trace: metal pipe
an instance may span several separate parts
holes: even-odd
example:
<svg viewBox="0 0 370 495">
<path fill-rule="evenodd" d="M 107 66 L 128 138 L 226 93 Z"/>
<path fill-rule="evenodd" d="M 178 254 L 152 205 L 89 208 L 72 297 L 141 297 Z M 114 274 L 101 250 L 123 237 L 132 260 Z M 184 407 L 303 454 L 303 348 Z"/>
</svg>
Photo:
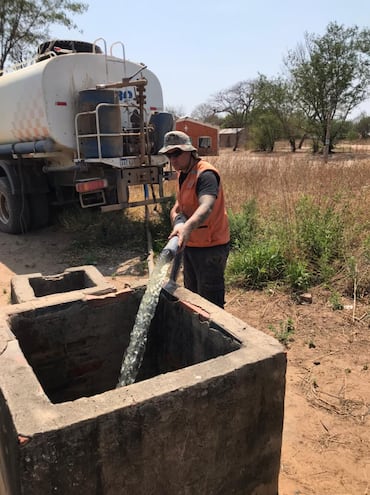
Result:
<svg viewBox="0 0 370 495">
<path fill-rule="evenodd" d="M 12 155 L 13 153 L 13 145 L 11 144 L 6 144 L 4 145 L 0 145 L 0 155 Z"/>
<path fill-rule="evenodd" d="M 56 165 L 46 165 L 42 167 L 42 171 L 45 173 L 56 172 L 63 172 L 76 171 L 81 170 L 81 166 L 80 165 L 76 165 L 71 165 L 64 166 Z"/>
<path fill-rule="evenodd" d="M 54 150 L 55 146 L 54 142 L 50 139 L 41 140 L 30 142 L 21 142 L 13 144 L 6 144 L 0 145 L 0 155 L 19 154 L 39 153 L 50 152 Z"/>
</svg>

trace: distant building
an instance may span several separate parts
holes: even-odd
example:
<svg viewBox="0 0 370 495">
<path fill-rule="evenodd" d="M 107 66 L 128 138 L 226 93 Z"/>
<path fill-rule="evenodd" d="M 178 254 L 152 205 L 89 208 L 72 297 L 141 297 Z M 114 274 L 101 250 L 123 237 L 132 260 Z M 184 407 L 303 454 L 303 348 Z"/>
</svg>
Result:
<svg viewBox="0 0 370 495">
<path fill-rule="evenodd" d="M 192 141 L 192 143 L 198 150 L 200 156 L 219 155 L 219 131 L 218 127 L 185 117 L 186 118 L 181 118 L 176 121 L 176 130 L 182 131 L 189 135 Z"/>
<path fill-rule="evenodd" d="M 220 148 L 234 148 L 237 141 L 237 136 L 239 137 L 238 142 L 238 148 L 244 147 L 246 143 L 247 139 L 246 128 L 228 128 L 224 129 L 219 129 L 219 144 Z"/>
</svg>

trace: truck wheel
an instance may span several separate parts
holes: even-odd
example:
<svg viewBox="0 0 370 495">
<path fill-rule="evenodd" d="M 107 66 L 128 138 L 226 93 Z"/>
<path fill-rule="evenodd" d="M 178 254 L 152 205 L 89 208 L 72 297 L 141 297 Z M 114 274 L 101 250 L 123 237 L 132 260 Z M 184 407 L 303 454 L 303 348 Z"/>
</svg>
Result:
<svg viewBox="0 0 370 495">
<path fill-rule="evenodd" d="M 31 224 L 33 229 L 37 229 L 45 227 L 49 224 L 49 208 L 48 199 L 46 194 L 30 194 L 29 197 L 29 201 L 31 217 Z"/>
<path fill-rule="evenodd" d="M 24 196 L 12 194 L 9 182 L 6 177 L 0 177 L 0 231 L 12 234 L 25 233 L 30 228 L 30 216 L 27 198 Z"/>
</svg>

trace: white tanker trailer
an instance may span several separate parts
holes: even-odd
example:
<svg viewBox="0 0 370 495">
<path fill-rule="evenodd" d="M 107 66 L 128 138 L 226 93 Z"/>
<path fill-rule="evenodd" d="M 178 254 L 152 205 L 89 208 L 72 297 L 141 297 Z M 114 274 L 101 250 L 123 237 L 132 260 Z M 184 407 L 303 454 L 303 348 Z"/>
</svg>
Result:
<svg viewBox="0 0 370 495">
<path fill-rule="evenodd" d="M 95 207 L 108 211 L 149 204 L 166 199 L 163 193 L 163 181 L 172 175 L 170 170 L 165 170 L 168 161 L 158 153 L 165 133 L 174 127 L 173 115 L 163 111 L 162 89 L 157 77 L 143 65 L 126 60 L 122 44 L 123 58 L 102 51 L 96 43 L 58 40 L 41 44 L 37 57 L 26 66 L 5 72 L 0 78 L 0 230 L 9 233 L 19 233 L 48 224 L 50 205 L 58 206 L 78 202 L 82 208 Z M 143 199 L 132 203 L 129 199 L 129 186 L 143 184 Z M 152 199 L 148 194 L 149 184 L 153 193 Z M 153 185 L 157 185 L 158 191 L 155 195 Z"/>
</svg>

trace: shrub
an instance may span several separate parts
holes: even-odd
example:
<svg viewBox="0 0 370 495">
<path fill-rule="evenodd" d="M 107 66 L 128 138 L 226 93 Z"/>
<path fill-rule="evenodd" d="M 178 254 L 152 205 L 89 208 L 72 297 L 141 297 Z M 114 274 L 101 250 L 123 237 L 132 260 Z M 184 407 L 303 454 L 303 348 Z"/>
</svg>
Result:
<svg viewBox="0 0 370 495">
<path fill-rule="evenodd" d="M 168 201 L 164 201 L 161 205 L 159 209 L 156 209 L 157 213 L 157 216 L 152 215 L 150 225 L 150 231 L 151 229 L 153 248 L 154 252 L 159 253 L 168 241 L 168 236 L 172 230 L 172 227 L 170 217 L 170 211 L 173 206 L 175 202 L 175 197 L 173 196 Z"/>
<path fill-rule="evenodd" d="M 295 212 L 296 216 L 296 239 L 297 247 L 301 254 L 301 259 L 305 260 L 307 264 L 316 275 L 316 282 L 328 281 L 335 271 L 334 262 L 339 259 L 343 259 L 344 223 L 340 212 L 337 212 L 332 205 L 325 206 L 321 206 L 315 203 L 312 197 L 304 196 L 298 201 Z"/>
<path fill-rule="evenodd" d="M 282 279 L 284 275 L 285 265 L 285 261 L 276 242 L 268 240 L 254 241 L 254 243 L 230 254 L 229 260 L 226 271 L 226 277 L 229 283 L 233 283 L 239 286 L 252 289 L 260 289 L 264 287 L 271 281 L 276 281 Z"/>
<path fill-rule="evenodd" d="M 70 208 L 63 211 L 59 218 L 59 222 L 67 232 L 73 232 L 75 236 L 75 247 L 106 247 L 110 248 L 115 247 L 123 247 L 126 249 L 145 250 L 146 246 L 144 223 L 139 219 L 131 218 L 127 211 L 122 212 L 102 213 L 95 209 L 85 210 Z"/>
<path fill-rule="evenodd" d="M 256 234 L 258 226 L 257 217 L 257 210 L 256 201 L 253 199 L 243 204 L 240 213 L 233 213 L 232 210 L 228 210 L 228 216 L 230 228 L 231 248 L 236 249 L 242 248 L 250 244 L 253 240 Z"/>
</svg>

